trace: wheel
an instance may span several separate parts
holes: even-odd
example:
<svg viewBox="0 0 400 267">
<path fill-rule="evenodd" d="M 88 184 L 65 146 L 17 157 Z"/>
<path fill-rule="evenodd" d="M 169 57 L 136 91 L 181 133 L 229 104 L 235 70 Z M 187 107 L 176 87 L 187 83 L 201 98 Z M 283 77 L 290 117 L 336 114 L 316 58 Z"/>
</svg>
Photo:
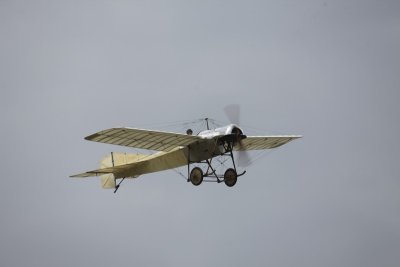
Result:
<svg viewBox="0 0 400 267">
<path fill-rule="evenodd" d="M 197 186 L 201 184 L 203 180 L 203 172 L 201 168 L 197 167 L 193 168 L 190 174 L 190 181 L 191 181 L 193 185 Z"/>
<path fill-rule="evenodd" d="M 235 185 L 237 181 L 237 174 L 235 170 L 231 168 L 230 168 L 226 170 L 224 176 L 224 180 L 225 184 L 229 187 L 231 187 Z"/>
</svg>

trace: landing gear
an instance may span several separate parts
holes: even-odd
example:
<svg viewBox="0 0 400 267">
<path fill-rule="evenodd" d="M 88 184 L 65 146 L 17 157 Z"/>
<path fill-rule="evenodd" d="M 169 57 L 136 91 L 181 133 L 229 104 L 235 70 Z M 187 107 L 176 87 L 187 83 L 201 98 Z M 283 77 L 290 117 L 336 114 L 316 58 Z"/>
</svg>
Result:
<svg viewBox="0 0 400 267">
<path fill-rule="evenodd" d="M 229 139 L 229 135 L 226 139 L 222 140 L 221 141 L 220 145 L 222 145 L 224 149 L 222 153 L 218 154 L 214 154 L 208 159 L 197 161 L 192 161 L 190 158 L 190 148 L 189 146 L 188 161 L 188 175 L 187 181 L 191 183 L 196 186 L 200 185 L 203 181 L 206 182 L 215 182 L 219 183 L 223 182 L 229 187 L 233 187 L 237 182 L 238 177 L 243 175 L 247 172 L 245 171 L 238 174 L 236 168 L 235 162 L 233 154 L 233 144 L 234 140 L 233 138 Z M 232 162 L 233 168 L 228 168 L 223 175 L 218 173 L 217 174 L 217 169 L 213 167 L 212 161 L 214 157 L 222 157 L 227 156 L 231 158 Z M 201 164 L 206 164 L 207 168 L 205 172 L 199 167 L 194 167 L 190 172 L 190 166 L 192 163 Z"/>
<path fill-rule="evenodd" d="M 203 181 L 203 172 L 201 168 L 197 167 L 196 167 L 194 168 L 193 168 L 190 174 L 190 180 L 192 184 L 196 186 L 200 185 Z"/>
<path fill-rule="evenodd" d="M 224 181 L 225 183 L 228 187 L 232 187 L 236 184 L 238 175 L 235 169 L 230 168 L 226 170 L 224 174 Z"/>
</svg>

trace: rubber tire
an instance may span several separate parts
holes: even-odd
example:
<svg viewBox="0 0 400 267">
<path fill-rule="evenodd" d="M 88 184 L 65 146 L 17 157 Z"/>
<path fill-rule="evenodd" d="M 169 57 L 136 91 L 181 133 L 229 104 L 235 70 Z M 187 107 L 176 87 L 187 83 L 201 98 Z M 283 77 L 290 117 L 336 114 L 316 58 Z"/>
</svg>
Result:
<svg viewBox="0 0 400 267">
<path fill-rule="evenodd" d="M 224 174 L 224 182 L 228 187 L 232 187 L 236 184 L 237 180 L 237 174 L 235 170 L 231 168 L 230 168 L 226 170 Z"/>
<path fill-rule="evenodd" d="M 196 186 L 200 185 L 203 181 L 203 172 L 201 168 L 197 167 L 196 167 L 192 169 L 190 175 L 190 180 L 192 184 Z"/>
</svg>

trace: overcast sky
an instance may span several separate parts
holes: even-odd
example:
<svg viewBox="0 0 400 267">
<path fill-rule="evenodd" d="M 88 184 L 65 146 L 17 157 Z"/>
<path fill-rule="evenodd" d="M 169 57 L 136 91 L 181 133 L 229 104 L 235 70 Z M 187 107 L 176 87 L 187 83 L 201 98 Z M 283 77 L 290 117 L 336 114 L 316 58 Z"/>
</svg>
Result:
<svg viewBox="0 0 400 267">
<path fill-rule="evenodd" d="M 0 133 L 2 177 L 0 191 L 0 266 L 321 266 L 398 266 L 400 259 L 400 166 L 399 162 L 400 108 L 400 1 L 94 1 L 0 1 L 0 95 L 1 129 Z M 158 129 L 157 125 L 208 117 L 227 122 L 222 108 L 231 103 L 241 104 L 241 125 L 263 130 L 263 134 L 302 134 L 304 138 L 285 145 L 257 161 L 232 189 L 220 184 L 209 183 L 194 187 L 173 171 L 151 174 L 123 183 L 117 194 L 101 189 L 98 178 L 70 179 L 69 175 L 97 168 L 99 160 L 110 151 L 132 151 L 120 147 L 84 141 L 83 137 L 100 130 L 117 126 L 142 127 Z"/>
</svg>

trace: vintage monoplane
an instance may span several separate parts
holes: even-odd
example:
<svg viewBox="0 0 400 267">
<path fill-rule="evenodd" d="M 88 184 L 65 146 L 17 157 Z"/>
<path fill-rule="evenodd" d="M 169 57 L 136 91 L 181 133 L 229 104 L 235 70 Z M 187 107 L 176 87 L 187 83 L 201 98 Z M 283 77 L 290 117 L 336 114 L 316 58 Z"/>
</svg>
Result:
<svg viewBox="0 0 400 267">
<path fill-rule="evenodd" d="M 113 128 L 101 131 L 86 137 L 86 140 L 147 150 L 158 151 L 157 153 L 147 155 L 139 154 L 113 153 L 102 160 L 100 169 L 70 176 L 71 177 L 80 177 L 101 176 L 102 187 L 115 189 L 115 193 L 123 180 L 127 178 L 136 178 L 141 175 L 181 167 L 187 165 L 187 181 L 197 186 L 203 182 L 203 178 L 212 179 L 218 183 L 223 182 L 229 187 L 235 186 L 238 177 L 243 175 L 246 171 L 238 173 L 233 152 L 238 151 L 238 157 L 247 157 L 245 153 L 249 150 L 260 150 L 276 148 L 302 136 L 296 135 L 252 136 L 246 136 L 238 125 L 232 124 L 210 130 L 207 123 L 207 129 L 194 136 L 191 129 L 187 130 L 186 134 L 130 128 Z M 233 166 L 226 169 L 223 174 L 217 172 L 213 165 L 213 159 L 217 157 L 230 157 Z M 200 164 L 205 164 L 206 172 L 198 166 L 191 168 L 193 163 Z"/>
</svg>

